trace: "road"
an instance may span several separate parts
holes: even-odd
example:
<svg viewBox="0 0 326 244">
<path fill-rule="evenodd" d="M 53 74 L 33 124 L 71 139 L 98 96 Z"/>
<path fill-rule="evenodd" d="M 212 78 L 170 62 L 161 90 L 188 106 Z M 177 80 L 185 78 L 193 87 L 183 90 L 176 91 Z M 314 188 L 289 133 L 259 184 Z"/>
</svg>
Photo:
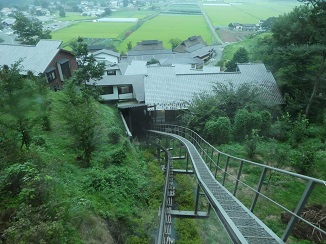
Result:
<svg viewBox="0 0 326 244">
<path fill-rule="evenodd" d="M 218 43 L 220 43 L 224 48 L 225 44 L 220 38 L 217 34 L 215 30 L 215 28 L 211 22 L 209 18 L 206 14 L 201 5 L 199 5 L 201 9 L 201 11 L 205 19 L 205 20 L 209 27 L 213 36 L 217 42 Z"/>
</svg>

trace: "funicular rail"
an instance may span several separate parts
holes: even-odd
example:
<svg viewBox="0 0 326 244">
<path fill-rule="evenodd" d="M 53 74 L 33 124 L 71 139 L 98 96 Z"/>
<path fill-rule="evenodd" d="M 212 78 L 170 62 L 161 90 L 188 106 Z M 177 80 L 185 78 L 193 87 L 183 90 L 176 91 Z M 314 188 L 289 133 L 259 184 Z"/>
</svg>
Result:
<svg viewBox="0 0 326 244">
<path fill-rule="evenodd" d="M 315 185 L 320 184 L 325 185 L 324 181 L 275 168 L 235 157 L 221 152 L 216 149 L 207 142 L 196 133 L 184 127 L 169 125 L 155 125 L 150 133 L 172 137 L 182 142 L 187 149 L 193 164 L 196 175 L 199 183 L 210 203 L 224 225 L 234 243 L 282 243 L 287 240 L 293 226 L 298 219 L 311 226 L 322 234 L 326 234 L 324 230 L 302 218 L 299 215 L 310 195 Z M 306 188 L 301 197 L 294 212 L 291 211 L 261 193 L 260 192 L 267 170 L 272 170 L 298 178 L 307 181 Z M 254 209 L 259 195 L 291 214 L 292 217 L 287 226 L 281 239 L 273 233 L 267 226 L 252 213 Z M 262 171 L 260 179 L 256 189 L 254 189 L 240 180 L 241 170 L 244 164 L 249 164 L 260 167 Z M 238 160 L 240 163 L 233 194 L 223 187 L 230 159 Z M 247 208 L 235 197 L 239 183 L 249 187 L 255 194 L 250 210 Z M 219 167 L 220 154 L 227 157 L 225 169 Z M 221 170 L 224 175 L 222 183 L 218 182 L 216 178 L 217 170 Z M 217 161 L 213 161 L 213 153 L 218 154 Z"/>
</svg>

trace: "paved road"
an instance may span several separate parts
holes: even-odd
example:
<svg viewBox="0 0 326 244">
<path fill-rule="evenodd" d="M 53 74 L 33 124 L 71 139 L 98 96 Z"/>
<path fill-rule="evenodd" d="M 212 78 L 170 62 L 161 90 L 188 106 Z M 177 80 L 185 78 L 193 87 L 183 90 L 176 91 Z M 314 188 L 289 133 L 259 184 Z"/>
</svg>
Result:
<svg viewBox="0 0 326 244">
<path fill-rule="evenodd" d="M 211 22 L 209 18 L 206 14 L 201 5 L 200 4 L 201 11 L 210 29 L 213 36 L 217 42 L 218 43 L 219 43 L 223 46 L 225 46 L 225 44 L 220 38 L 217 34 L 215 30 L 215 28 Z"/>
</svg>

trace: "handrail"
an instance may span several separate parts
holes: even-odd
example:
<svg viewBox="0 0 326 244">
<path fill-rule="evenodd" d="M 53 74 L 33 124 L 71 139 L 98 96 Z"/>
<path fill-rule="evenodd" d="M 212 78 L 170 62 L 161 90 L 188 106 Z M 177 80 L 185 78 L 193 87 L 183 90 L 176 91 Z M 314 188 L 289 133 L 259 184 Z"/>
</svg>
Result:
<svg viewBox="0 0 326 244">
<path fill-rule="evenodd" d="M 283 241 L 286 241 L 295 223 L 299 219 L 325 235 L 326 231 L 313 224 L 299 216 L 301 211 L 304 207 L 310 196 L 316 184 L 326 185 L 326 181 L 288 171 L 280 169 L 248 160 L 236 157 L 220 151 L 214 147 L 197 133 L 185 127 L 176 125 L 164 124 L 154 124 L 151 129 L 165 132 L 174 133 L 187 139 L 199 148 L 206 164 L 209 165 L 209 168 L 212 172 L 212 166 L 215 167 L 215 177 L 219 168 L 223 173 L 223 186 L 226 175 L 231 176 L 236 182 L 233 195 L 235 196 L 239 183 L 246 186 L 254 192 L 255 196 L 250 210 L 253 212 L 258 197 L 261 196 L 282 209 L 291 214 L 292 217 L 285 230 L 282 237 Z M 260 188 L 263 183 L 267 170 L 270 170 L 301 179 L 307 181 L 306 187 L 298 203 L 294 212 L 293 212 L 260 192 Z M 262 169 L 262 173 L 258 185 L 257 190 L 251 187 L 244 182 L 240 180 L 241 171 L 244 164 L 256 166 Z M 227 172 L 228 166 L 230 159 L 235 160 L 240 162 L 238 173 L 236 177 Z M 227 161 L 224 170 L 219 165 L 220 157 L 221 155 L 226 157 Z M 213 152 L 217 153 L 218 157 L 216 163 L 213 159 Z M 209 147 L 212 151 L 210 156 L 208 151 Z"/>
<path fill-rule="evenodd" d="M 166 243 L 164 239 L 164 228 L 166 225 L 165 220 L 167 219 L 165 218 L 167 211 L 166 212 L 167 206 L 167 201 L 168 187 L 169 181 L 170 167 L 170 163 L 172 159 L 172 156 L 170 152 L 169 152 L 163 147 L 158 144 L 155 144 L 159 149 L 160 150 L 164 151 L 165 155 L 165 167 L 166 172 L 165 183 L 163 198 L 162 205 L 160 209 L 160 219 L 158 233 L 158 238 L 156 242 L 157 244 Z"/>
</svg>

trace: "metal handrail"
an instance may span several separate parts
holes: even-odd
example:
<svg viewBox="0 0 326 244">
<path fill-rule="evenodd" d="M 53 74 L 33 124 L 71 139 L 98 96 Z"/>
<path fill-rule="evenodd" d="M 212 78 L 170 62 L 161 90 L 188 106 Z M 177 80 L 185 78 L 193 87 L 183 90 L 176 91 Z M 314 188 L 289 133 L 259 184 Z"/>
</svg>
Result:
<svg viewBox="0 0 326 244">
<path fill-rule="evenodd" d="M 299 219 L 322 233 L 326 235 L 326 231 L 313 224 L 299 216 L 316 184 L 326 185 L 326 181 L 303 175 L 262 164 L 248 160 L 236 157 L 220 151 L 214 147 L 197 133 L 192 130 L 182 126 L 166 124 L 155 124 L 151 126 L 153 130 L 173 133 L 183 137 L 192 142 L 195 146 L 199 148 L 203 156 L 205 163 L 209 165 L 209 168 L 212 172 L 212 165 L 215 170 L 215 177 L 219 168 L 224 173 L 223 182 L 223 186 L 227 174 L 237 181 L 236 182 L 233 195 L 235 196 L 238 186 L 238 182 L 250 189 L 256 194 L 250 210 L 253 212 L 258 197 L 261 196 L 282 209 L 291 214 L 292 217 L 287 226 L 283 234 L 282 239 L 286 241 L 295 223 L 295 221 Z M 260 192 L 260 189 L 263 183 L 267 170 L 270 170 L 301 179 L 307 181 L 306 189 L 302 194 L 294 212 L 293 212 Z M 262 169 L 262 173 L 256 190 L 242 181 L 240 179 L 242 167 L 245 164 L 256 166 Z M 227 172 L 227 170 L 230 159 L 232 159 L 240 162 L 237 178 Z M 222 168 L 218 165 L 221 154 L 227 158 L 225 169 Z M 210 147 L 212 156 L 214 151 L 218 156 L 218 160 L 215 162 L 211 156 L 207 153 Z"/>
<path fill-rule="evenodd" d="M 171 153 L 169 152 L 163 147 L 158 144 L 155 144 L 157 147 L 165 153 L 165 167 L 166 172 L 165 183 L 162 205 L 160 209 L 160 219 L 158 233 L 158 238 L 156 242 L 158 244 L 165 243 L 164 236 L 164 228 L 166 225 L 165 217 L 167 212 L 166 213 L 167 205 L 167 200 L 168 188 L 170 169 L 170 164 L 172 157 Z"/>
</svg>

